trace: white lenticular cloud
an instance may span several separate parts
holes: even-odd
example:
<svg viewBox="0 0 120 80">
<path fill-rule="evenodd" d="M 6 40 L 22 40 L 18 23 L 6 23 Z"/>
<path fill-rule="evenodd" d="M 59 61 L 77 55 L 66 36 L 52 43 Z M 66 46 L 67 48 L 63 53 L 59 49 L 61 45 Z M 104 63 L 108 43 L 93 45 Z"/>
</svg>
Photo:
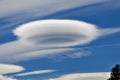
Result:
<svg viewBox="0 0 120 80">
<path fill-rule="evenodd" d="M 120 32 L 120 28 L 116 28 L 110 29 L 112 28 L 98 29 L 96 25 L 81 21 L 73 20 L 65 20 L 51 19 L 49 20 L 40 20 L 27 23 L 24 24 L 17 27 L 13 32 L 18 38 L 16 41 L 5 43 L 7 44 L 0 45 L 0 53 L 1 59 L 0 57 L 0 62 L 13 61 L 17 61 L 33 59 L 39 58 L 51 55 L 61 54 L 63 53 L 66 57 L 73 58 L 82 58 L 80 57 L 91 55 L 91 52 L 88 51 L 88 52 L 84 50 L 85 51 L 79 51 L 78 49 L 72 48 L 68 48 L 72 46 L 77 46 L 77 45 L 81 46 L 87 44 L 100 37 L 105 36 L 116 33 Z M 80 52 L 75 52 L 78 51 Z M 61 55 L 60 57 L 62 57 Z M 71 54 L 68 54 L 69 53 Z"/>
<path fill-rule="evenodd" d="M 24 70 L 24 68 L 20 66 L 8 64 L 0 64 L 0 75 L 5 74 L 12 73 L 19 72 Z"/>
<path fill-rule="evenodd" d="M 39 70 L 35 71 L 29 72 L 17 74 L 14 76 L 24 76 L 35 75 L 40 74 L 51 73 L 55 71 L 56 70 Z"/>
<path fill-rule="evenodd" d="M 49 20 L 43 20 L 35 21 L 28 23 L 26 23 L 17 27 L 13 32 L 18 38 L 18 40 L 4 44 L 1 46 L 0 47 L 0 56 L 2 56 L 2 59 L 1 57 L 0 61 L 7 61 L 11 60 L 12 61 L 27 60 L 35 58 L 37 58 L 53 54 L 63 53 L 76 51 L 78 49 L 72 48 L 65 48 L 63 47 L 67 47 L 79 45 L 84 45 L 89 43 L 97 38 L 98 34 L 98 30 L 97 26 L 92 24 L 81 21 L 73 20 L 60 20 L 53 19 Z M 83 56 L 87 56 L 91 54 L 84 52 L 83 53 L 81 52 L 79 53 L 77 52 L 73 54 L 65 54 L 67 58 L 67 56 L 71 58 L 78 58 Z"/>
<path fill-rule="evenodd" d="M 58 47 L 71 46 L 87 44 L 88 43 L 95 39 L 98 35 L 98 30 L 96 26 L 92 24 L 87 23 L 82 21 L 70 20 L 38 20 L 40 21 L 35 21 L 28 23 L 22 25 L 18 27 L 14 30 L 14 34 L 17 36 L 18 36 L 20 42 L 27 44 L 39 46 L 44 47 Z"/>
<path fill-rule="evenodd" d="M 46 80 L 107 80 L 107 79 L 109 76 L 109 72 L 100 72 L 98 73 L 76 73 L 64 75 L 60 77 L 56 78 L 51 78 Z"/>
</svg>

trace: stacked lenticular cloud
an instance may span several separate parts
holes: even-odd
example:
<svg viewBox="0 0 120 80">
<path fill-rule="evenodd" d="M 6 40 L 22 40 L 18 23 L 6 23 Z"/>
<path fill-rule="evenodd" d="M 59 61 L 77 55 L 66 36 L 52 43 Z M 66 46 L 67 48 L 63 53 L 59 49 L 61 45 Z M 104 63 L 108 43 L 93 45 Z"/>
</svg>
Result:
<svg viewBox="0 0 120 80">
<path fill-rule="evenodd" d="M 80 21 L 74 20 L 38 20 L 40 21 L 35 21 L 24 24 L 18 27 L 14 30 L 14 34 L 19 37 L 19 41 L 26 44 L 30 44 L 39 46 L 44 47 L 62 47 L 67 46 L 82 45 L 88 43 L 93 40 L 98 36 L 98 30 L 96 26 L 95 25 Z"/>
</svg>

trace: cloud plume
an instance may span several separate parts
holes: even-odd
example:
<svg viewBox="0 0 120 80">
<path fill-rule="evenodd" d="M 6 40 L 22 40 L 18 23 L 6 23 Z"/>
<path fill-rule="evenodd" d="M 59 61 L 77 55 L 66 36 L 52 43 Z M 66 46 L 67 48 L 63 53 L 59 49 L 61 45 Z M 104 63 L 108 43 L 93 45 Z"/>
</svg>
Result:
<svg viewBox="0 0 120 80">
<path fill-rule="evenodd" d="M 117 33 L 120 33 L 120 28 L 106 28 L 104 29 L 100 29 L 99 32 L 99 36 L 105 36 Z"/>
</svg>

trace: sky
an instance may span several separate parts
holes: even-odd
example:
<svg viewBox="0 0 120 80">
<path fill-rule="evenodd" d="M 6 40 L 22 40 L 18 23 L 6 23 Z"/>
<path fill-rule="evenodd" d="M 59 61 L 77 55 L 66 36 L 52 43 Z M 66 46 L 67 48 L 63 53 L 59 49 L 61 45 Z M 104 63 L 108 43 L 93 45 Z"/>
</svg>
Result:
<svg viewBox="0 0 120 80">
<path fill-rule="evenodd" d="M 61 1 L 55 0 L 15 0 L 0 0 L 0 80 L 107 80 L 109 77 L 111 69 L 115 64 L 119 64 L 120 62 L 120 32 L 120 2 L 119 0 L 59 0 Z"/>
</svg>

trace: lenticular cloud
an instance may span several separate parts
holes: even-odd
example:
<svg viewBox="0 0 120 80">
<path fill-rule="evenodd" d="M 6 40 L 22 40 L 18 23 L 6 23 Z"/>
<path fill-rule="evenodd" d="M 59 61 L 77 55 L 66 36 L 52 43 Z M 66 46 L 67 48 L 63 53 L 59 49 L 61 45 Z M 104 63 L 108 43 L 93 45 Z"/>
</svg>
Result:
<svg viewBox="0 0 120 80">
<path fill-rule="evenodd" d="M 107 79 L 109 76 L 109 72 L 100 72 L 96 73 L 74 73 L 61 76 L 61 77 L 55 78 L 51 79 L 53 78 L 49 79 L 46 80 L 50 80 L 107 80 Z"/>
<path fill-rule="evenodd" d="M 25 69 L 21 66 L 14 65 L 6 64 L 0 64 L 0 75 L 3 74 L 13 73 L 23 71 Z"/>
<path fill-rule="evenodd" d="M 96 26 L 95 25 L 80 21 L 72 20 L 38 20 L 40 21 L 35 21 L 24 24 L 18 27 L 14 30 L 14 34 L 17 36 L 18 36 L 20 42 L 25 44 L 28 45 L 32 45 L 44 47 L 64 47 L 68 46 L 81 45 L 86 44 L 95 39 L 98 35 L 98 30 Z"/>
</svg>

